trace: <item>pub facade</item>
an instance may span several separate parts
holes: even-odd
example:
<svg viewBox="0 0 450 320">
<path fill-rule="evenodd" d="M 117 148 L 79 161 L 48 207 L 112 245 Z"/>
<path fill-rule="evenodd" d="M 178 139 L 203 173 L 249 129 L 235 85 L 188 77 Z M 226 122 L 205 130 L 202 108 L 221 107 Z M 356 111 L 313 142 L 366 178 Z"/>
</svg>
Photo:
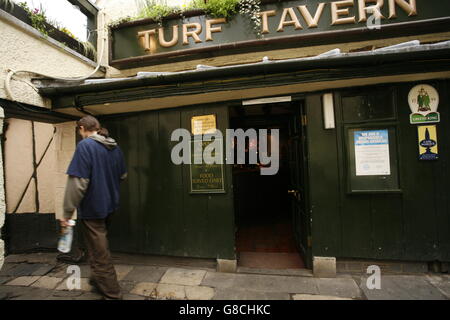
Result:
<svg viewBox="0 0 450 320">
<path fill-rule="evenodd" d="M 129 178 L 122 185 L 121 206 L 114 218 L 110 233 L 111 249 L 119 252 L 217 259 L 219 263 L 238 265 L 256 253 L 297 255 L 297 267 L 312 268 L 316 259 L 397 261 L 446 264 L 450 261 L 450 154 L 450 110 L 450 3 L 438 0 L 340 0 L 262 1 L 256 22 L 241 12 L 231 17 L 213 17 L 198 9 L 164 18 L 161 22 L 145 19 L 111 25 L 106 43 L 108 65 L 105 77 L 73 82 L 44 79 L 34 80 L 40 95 L 51 100 L 51 111 L 77 118 L 89 113 L 96 116 L 119 143 L 126 157 Z M 172 135 L 179 128 L 189 133 L 188 147 L 203 139 L 201 153 L 213 141 L 220 142 L 214 152 L 217 163 L 173 162 L 173 153 L 181 142 Z M 256 132 L 268 131 L 268 154 L 279 153 L 276 174 L 260 174 L 271 164 L 263 163 L 259 146 L 266 144 Z M 226 136 L 227 129 L 247 133 L 244 143 L 244 161 L 233 161 L 238 143 Z M 258 161 L 249 162 L 253 151 Z M 188 160 L 196 154 L 191 147 Z"/>
</svg>

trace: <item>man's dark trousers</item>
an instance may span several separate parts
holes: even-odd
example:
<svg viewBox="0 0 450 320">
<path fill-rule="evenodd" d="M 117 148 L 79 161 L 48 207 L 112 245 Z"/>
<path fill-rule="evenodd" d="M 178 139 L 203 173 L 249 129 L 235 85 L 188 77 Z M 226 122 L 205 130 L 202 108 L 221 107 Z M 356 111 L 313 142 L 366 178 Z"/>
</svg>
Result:
<svg viewBox="0 0 450 320">
<path fill-rule="evenodd" d="M 116 272 L 113 265 L 108 243 L 107 234 L 107 230 L 110 220 L 110 216 L 105 219 L 81 219 L 83 227 L 84 241 L 87 249 L 88 257 L 91 269 L 91 278 L 98 290 L 100 290 L 102 294 L 111 299 L 121 299 L 122 297 L 121 290 L 117 278 Z"/>
</svg>

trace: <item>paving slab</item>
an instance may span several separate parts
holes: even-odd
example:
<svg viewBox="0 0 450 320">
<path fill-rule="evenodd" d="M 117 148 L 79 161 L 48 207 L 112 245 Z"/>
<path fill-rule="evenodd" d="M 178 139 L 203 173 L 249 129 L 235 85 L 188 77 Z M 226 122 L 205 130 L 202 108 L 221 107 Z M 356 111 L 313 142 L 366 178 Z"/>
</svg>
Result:
<svg viewBox="0 0 450 320">
<path fill-rule="evenodd" d="M 67 277 L 72 273 L 67 273 L 69 265 L 70 264 L 67 264 L 59 262 L 60 263 L 55 264 L 54 268 L 48 273 L 45 275 L 54 277 L 63 278 Z"/>
<path fill-rule="evenodd" d="M 40 276 L 44 275 L 53 269 L 55 265 L 43 264 L 33 264 L 25 263 L 21 264 L 13 263 L 6 263 L 3 267 L 0 272 L 0 276 L 12 276 L 16 277 L 23 276 Z"/>
<path fill-rule="evenodd" d="M 161 278 L 168 268 L 163 267 L 151 266 L 135 266 L 122 280 L 128 281 L 143 282 L 149 282 L 158 283 Z"/>
<path fill-rule="evenodd" d="M 70 299 L 74 297 L 78 297 L 80 296 L 85 292 L 79 291 L 71 290 L 73 291 L 54 291 L 52 295 L 54 297 L 65 298 Z"/>
<path fill-rule="evenodd" d="M 351 300 L 353 299 L 333 296 L 319 295 L 300 294 L 296 294 L 292 296 L 293 301 L 294 300 Z"/>
<path fill-rule="evenodd" d="M 61 278 L 52 277 L 46 276 L 42 276 L 35 282 L 30 286 L 44 289 L 50 289 L 48 290 L 54 289 L 64 280 Z"/>
<path fill-rule="evenodd" d="M 8 267 L 1 275 L 13 276 L 15 277 L 26 276 L 30 276 L 39 269 L 42 265 L 38 264 L 35 264 L 23 263 L 21 264 L 17 264 L 8 266 Z"/>
<path fill-rule="evenodd" d="M 182 300 L 186 298 L 185 287 L 180 285 L 168 284 L 158 284 L 156 288 L 156 299 L 169 300 Z"/>
<path fill-rule="evenodd" d="M 123 300 L 144 300 L 147 299 L 143 296 L 130 294 L 123 294 Z"/>
<path fill-rule="evenodd" d="M 53 264 L 57 261 L 56 258 L 59 253 L 57 252 L 37 252 L 39 253 L 19 254 L 12 254 L 5 257 L 5 262 L 10 263 L 34 263 Z"/>
<path fill-rule="evenodd" d="M 9 276 L 0 276 L 0 285 L 1 285 L 12 280 L 15 277 Z"/>
<path fill-rule="evenodd" d="M 403 275 L 386 275 L 381 277 L 381 289 L 375 289 L 371 290 L 366 287 L 367 276 L 362 276 L 360 287 L 361 289 L 369 300 L 445 300 L 446 298 L 438 289 L 428 282 L 425 276 Z"/>
<path fill-rule="evenodd" d="M 8 300 L 13 298 L 18 297 L 22 295 L 27 293 L 29 289 L 29 287 L 9 286 L 0 286 L 0 296 L 1 296 L 3 300 Z"/>
<path fill-rule="evenodd" d="M 12 269 L 16 268 L 19 264 L 11 263 L 7 263 L 5 262 L 0 270 L 0 276 L 13 276 Z"/>
<path fill-rule="evenodd" d="M 156 290 L 157 284 L 155 283 L 145 282 L 141 282 L 136 285 L 130 292 L 130 294 L 137 295 L 145 296 L 149 297 L 156 298 Z"/>
<path fill-rule="evenodd" d="M 231 288 L 217 288 L 214 295 L 213 300 L 290 300 L 290 296 L 288 293 L 274 292 L 262 292 L 258 291 L 246 290 Z"/>
<path fill-rule="evenodd" d="M 119 281 L 124 279 L 134 268 L 133 266 L 129 265 L 115 265 L 114 267 L 116 271 L 117 277 L 117 278 Z"/>
<path fill-rule="evenodd" d="M 168 284 L 185 285 L 193 286 L 200 285 L 207 271 L 201 270 L 195 270 L 176 268 L 169 268 L 164 274 L 161 279 L 160 283 Z"/>
<path fill-rule="evenodd" d="M 10 286 L 29 286 L 39 279 L 41 277 L 37 276 L 24 276 L 16 278 L 15 278 L 11 281 L 6 283 L 5 285 Z"/>
<path fill-rule="evenodd" d="M 80 289 L 73 289 L 69 288 L 67 281 L 71 281 L 68 279 L 64 279 L 56 288 L 56 290 L 73 291 L 87 291 L 89 292 L 94 290 L 94 289 L 89 283 L 89 279 L 87 278 L 81 278 L 80 281 Z M 70 288 L 71 287 L 75 284 L 71 282 L 70 284 Z"/>
<path fill-rule="evenodd" d="M 200 285 L 204 286 L 218 288 L 244 288 L 251 291 L 268 292 L 294 293 L 319 294 L 315 279 L 311 277 L 303 277 L 281 276 L 242 274 L 231 274 L 208 272 Z"/>
<path fill-rule="evenodd" d="M 55 268 L 55 265 L 45 264 L 39 264 L 37 268 L 31 275 L 34 276 L 43 276 L 45 275 Z"/>
<path fill-rule="evenodd" d="M 103 300 L 103 296 L 100 294 L 92 292 L 84 292 L 83 294 L 77 297 L 74 297 L 71 299 L 76 300 Z"/>
<path fill-rule="evenodd" d="M 119 284 L 123 293 L 128 293 L 136 287 L 137 283 L 138 282 L 130 281 L 119 281 Z"/>
<path fill-rule="evenodd" d="M 354 299 L 361 298 L 361 294 L 360 290 L 358 286 L 354 280 L 350 278 L 315 278 L 320 295 L 348 298 Z"/>
<path fill-rule="evenodd" d="M 446 296 L 447 299 L 450 299 L 450 276 L 448 275 L 428 275 L 427 278 L 429 282 L 439 290 L 442 294 Z"/>
<path fill-rule="evenodd" d="M 186 286 L 185 289 L 186 298 L 189 300 L 210 300 L 214 297 L 215 293 L 215 291 L 213 288 L 200 286 Z"/>
<path fill-rule="evenodd" d="M 54 301 L 59 300 L 64 301 L 73 300 L 77 300 L 75 299 L 79 297 L 63 297 L 51 295 L 44 299 L 45 300 L 49 300 Z M 83 294 L 82 292 L 81 294 Z"/>
<path fill-rule="evenodd" d="M 36 288 L 28 287 L 23 293 L 17 296 L 10 298 L 10 300 L 44 300 L 49 297 L 52 296 L 52 290 L 49 290 L 40 288 Z"/>
</svg>

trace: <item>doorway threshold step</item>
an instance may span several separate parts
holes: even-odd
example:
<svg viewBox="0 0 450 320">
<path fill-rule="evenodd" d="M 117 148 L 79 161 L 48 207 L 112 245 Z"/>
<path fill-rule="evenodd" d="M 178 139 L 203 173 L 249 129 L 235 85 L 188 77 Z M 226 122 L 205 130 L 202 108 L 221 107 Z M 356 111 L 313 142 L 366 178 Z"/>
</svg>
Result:
<svg viewBox="0 0 450 320">
<path fill-rule="evenodd" d="M 283 270 L 288 269 L 301 269 L 306 267 L 300 256 L 298 252 L 294 253 L 286 252 L 239 252 L 238 259 L 238 266 L 243 267 L 255 268 L 260 269 L 279 269 Z"/>
<path fill-rule="evenodd" d="M 313 274 L 311 270 L 307 269 L 270 269 L 258 268 L 242 267 L 238 267 L 236 273 L 249 274 L 272 275 L 288 276 L 305 277 L 313 277 Z"/>
</svg>

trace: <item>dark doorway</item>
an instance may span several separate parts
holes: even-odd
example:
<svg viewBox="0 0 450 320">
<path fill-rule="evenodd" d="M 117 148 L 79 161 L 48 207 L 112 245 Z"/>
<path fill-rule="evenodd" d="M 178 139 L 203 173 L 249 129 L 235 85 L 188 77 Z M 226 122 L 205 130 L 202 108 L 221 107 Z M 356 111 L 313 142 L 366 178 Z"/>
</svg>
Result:
<svg viewBox="0 0 450 320">
<path fill-rule="evenodd" d="M 244 267 L 275 269 L 294 269 L 305 268 L 306 253 L 304 249 L 305 245 L 302 240 L 303 233 L 308 231 L 301 227 L 301 216 L 304 211 L 306 197 L 302 187 L 306 182 L 303 176 L 305 159 L 302 155 L 304 149 L 302 133 L 302 102 L 297 102 L 262 104 L 247 106 L 232 106 L 230 112 L 230 125 L 232 129 L 254 130 L 265 129 L 279 129 L 279 169 L 276 175 L 261 175 L 261 164 L 249 164 L 249 158 L 248 153 L 251 146 L 260 142 L 246 138 L 246 164 L 233 164 L 233 183 L 236 235 L 236 249 L 238 257 L 238 265 Z"/>
</svg>

